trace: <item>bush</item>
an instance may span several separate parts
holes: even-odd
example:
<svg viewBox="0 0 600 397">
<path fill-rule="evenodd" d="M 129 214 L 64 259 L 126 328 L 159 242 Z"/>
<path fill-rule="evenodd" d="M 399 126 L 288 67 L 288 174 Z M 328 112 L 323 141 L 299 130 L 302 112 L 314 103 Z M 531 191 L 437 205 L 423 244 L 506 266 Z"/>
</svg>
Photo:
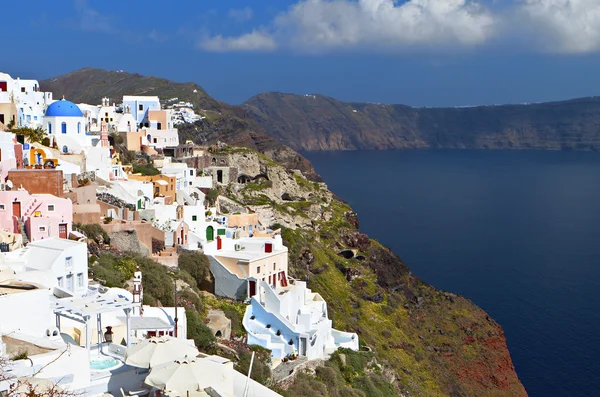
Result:
<svg viewBox="0 0 600 397">
<path fill-rule="evenodd" d="M 165 249 L 165 245 L 164 241 L 153 238 L 152 239 L 152 253 L 155 254 L 156 254 L 160 252 Z"/>
<path fill-rule="evenodd" d="M 187 325 L 187 337 L 194 340 L 195 343 L 199 350 L 208 353 L 214 353 L 216 348 L 216 339 L 209 328 L 201 319 L 198 313 L 194 310 L 190 309 L 186 309 Z"/>
<path fill-rule="evenodd" d="M 203 304 L 201 298 L 195 293 L 190 289 L 186 289 L 178 294 L 178 304 L 190 309 L 194 309 L 195 311 L 199 312 L 203 310 Z"/>
<path fill-rule="evenodd" d="M 214 206 L 219 195 L 219 193 L 217 189 L 211 189 L 206 193 L 205 198 L 205 199 L 209 204 L 209 206 Z"/>
<path fill-rule="evenodd" d="M 171 307 L 175 305 L 173 280 L 166 267 L 150 259 L 137 255 L 133 257 L 143 272 L 144 298 L 148 294 L 153 298 L 160 301 L 161 305 Z"/>
<path fill-rule="evenodd" d="M 94 274 L 94 278 L 101 280 L 103 284 L 108 287 L 122 287 L 128 278 L 118 269 L 116 257 L 112 254 L 108 253 L 104 253 L 99 256 L 97 261 L 90 265 L 90 268 Z"/>
<path fill-rule="evenodd" d="M 193 251 L 183 251 L 179 254 L 178 263 L 179 269 L 188 273 L 196 280 L 196 284 L 200 286 L 210 274 L 210 266 L 208 258 L 207 256 L 199 252 Z"/>
<path fill-rule="evenodd" d="M 294 397 L 329 397 L 330 395 L 327 390 L 326 386 L 313 377 L 304 372 L 300 372 L 295 378 L 294 381 L 290 387 L 284 392 L 285 396 Z"/>
<path fill-rule="evenodd" d="M 252 353 L 254 350 L 255 356 L 252 369 L 251 378 L 256 381 L 264 385 L 267 383 L 271 376 L 270 362 L 271 362 L 271 351 L 258 346 L 253 345 L 248 348 L 241 347 L 237 349 L 239 360 L 235 366 L 236 371 L 247 374 L 249 369 Z"/>
<path fill-rule="evenodd" d="M 242 315 L 237 311 L 233 309 L 222 309 L 226 317 L 231 320 L 231 330 L 233 334 L 237 336 L 245 334 L 245 331 L 242 324 Z"/>
<path fill-rule="evenodd" d="M 134 165 L 133 167 L 133 171 L 134 173 L 138 173 L 145 176 L 150 176 L 159 175 L 160 171 L 151 164 L 146 164 L 144 165 Z"/>
<path fill-rule="evenodd" d="M 110 243 L 110 238 L 108 234 L 102 227 L 100 224 L 84 224 L 76 223 L 74 226 L 84 232 L 88 238 L 91 239 L 100 244 L 101 242 L 108 244 Z"/>
</svg>

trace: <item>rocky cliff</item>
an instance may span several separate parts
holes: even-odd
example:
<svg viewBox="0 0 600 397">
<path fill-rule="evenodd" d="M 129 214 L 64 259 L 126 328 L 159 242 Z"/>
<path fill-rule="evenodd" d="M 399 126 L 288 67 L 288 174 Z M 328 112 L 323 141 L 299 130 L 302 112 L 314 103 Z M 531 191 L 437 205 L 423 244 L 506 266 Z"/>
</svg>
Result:
<svg viewBox="0 0 600 397">
<path fill-rule="evenodd" d="M 507 149 L 590 150 L 600 149 L 600 98 L 592 97 L 559 102 L 519 105 L 487 106 L 456 108 L 415 108 L 410 106 L 363 103 L 347 103 L 319 95 L 296 95 L 276 93 L 263 93 L 252 98 L 242 105 L 271 136 L 297 150 L 371 150 L 429 148 Z"/>
<path fill-rule="evenodd" d="M 323 296 L 328 303 L 329 314 L 337 328 L 357 332 L 366 350 L 371 350 L 369 361 L 357 366 L 353 364 L 339 364 L 345 380 L 335 385 L 324 368 L 338 367 L 328 362 L 308 375 L 302 375 L 286 386 L 289 395 L 300 396 L 372 396 L 526 396 L 525 391 L 515 372 L 501 326 L 469 300 L 451 293 L 440 291 L 416 278 L 397 255 L 359 231 L 359 216 L 328 190 L 326 184 L 308 180 L 299 171 L 291 171 L 260 154 L 242 148 L 229 150 L 230 162 L 247 175 L 259 174 L 265 176 L 244 184 L 234 182 L 220 190 L 230 203 L 239 203 L 257 211 L 262 223 L 277 228 L 281 227 L 284 240 L 290 251 L 290 268 L 292 277 L 309 280 L 309 287 Z M 341 392 L 351 386 L 352 391 Z"/>
</svg>

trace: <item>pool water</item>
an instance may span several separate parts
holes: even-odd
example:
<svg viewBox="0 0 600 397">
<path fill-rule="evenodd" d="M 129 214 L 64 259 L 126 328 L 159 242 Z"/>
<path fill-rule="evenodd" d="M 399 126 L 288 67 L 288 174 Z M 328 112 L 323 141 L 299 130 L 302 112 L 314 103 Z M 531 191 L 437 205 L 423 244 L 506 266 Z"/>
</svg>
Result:
<svg viewBox="0 0 600 397">
<path fill-rule="evenodd" d="M 120 362 L 114 359 L 93 359 L 91 360 L 90 361 L 90 368 L 94 370 L 103 370 L 118 366 Z"/>
</svg>

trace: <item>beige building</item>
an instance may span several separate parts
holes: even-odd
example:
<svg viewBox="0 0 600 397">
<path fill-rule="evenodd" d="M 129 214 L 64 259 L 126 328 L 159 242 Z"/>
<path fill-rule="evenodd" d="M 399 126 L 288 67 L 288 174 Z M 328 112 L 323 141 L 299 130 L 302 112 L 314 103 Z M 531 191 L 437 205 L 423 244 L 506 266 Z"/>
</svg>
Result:
<svg viewBox="0 0 600 397">
<path fill-rule="evenodd" d="M 218 238 L 214 241 L 205 245 L 204 251 L 209 257 L 211 264 L 211 269 L 214 279 L 214 291 L 216 295 L 242 300 L 254 296 L 257 291 L 257 282 L 263 281 L 274 287 L 288 286 L 288 249 L 284 246 L 280 234 L 269 238 L 262 238 L 224 239 Z"/>
</svg>

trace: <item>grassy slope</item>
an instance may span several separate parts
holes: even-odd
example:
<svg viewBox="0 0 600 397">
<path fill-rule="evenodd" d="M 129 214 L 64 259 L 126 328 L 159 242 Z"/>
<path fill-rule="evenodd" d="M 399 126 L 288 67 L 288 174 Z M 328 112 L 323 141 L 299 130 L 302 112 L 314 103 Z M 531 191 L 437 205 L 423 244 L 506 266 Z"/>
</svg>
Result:
<svg viewBox="0 0 600 397">
<path fill-rule="evenodd" d="M 227 194 L 239 202 L 249 204 L 268 205 L 278 213 L 276 220 L 303 211 L 312 203 L 320 203 L 322 210 L 331 216 L 314 219 L 310 227 L 283 230 L 284 240 L 290 251 L 290 271 L 296 279 L 309 279 L 309 287 L 323 296 L 328 303 L 329 313 L 337 329 L 357 331 L 362 343 L 373 349 L 375 359 L 387 369 L 398 391 L 420 396 L 521 396 L 526 394 L 515 373 L 501 327 L 482 310 L 465 298 L 438 290 L 414 277 L 407 266 L 395 255 L 376 241 L 359 232 L 355 215 L 347 205 L 334 198 L 323 186 L 309 181 L 296 174 L 283 183 L 287 185 L 294 183 L 305 192 L 311 194 L 306 201 L 300 200 L 283 202 L 271 194 L 268 185 L 246 185 L 241 189 L 228 189 Z M 365 259 L 344 259 L 336 254 L 346 248 L 356 249 Z M 271 162 L 260 159 L 264 166 L 277 167 Z"/>
</svg>

